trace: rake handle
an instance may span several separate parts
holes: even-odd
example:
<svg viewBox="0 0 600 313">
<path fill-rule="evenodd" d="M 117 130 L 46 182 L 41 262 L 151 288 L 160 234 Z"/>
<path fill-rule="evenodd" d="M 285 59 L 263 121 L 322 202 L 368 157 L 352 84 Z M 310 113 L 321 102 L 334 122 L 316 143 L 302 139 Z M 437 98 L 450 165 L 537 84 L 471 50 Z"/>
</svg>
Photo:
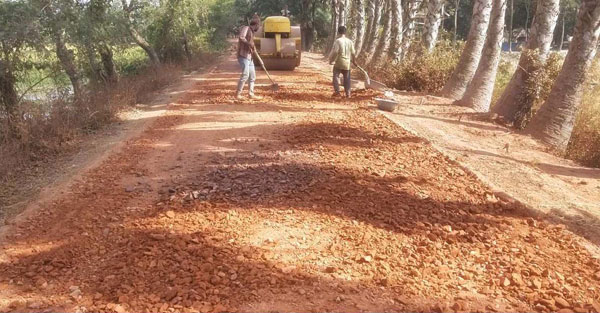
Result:
<svg viewBox="0 0 600 313">
<path fill-rule="evenodd" d="M 256 56 L 259 61 L 262 68 L 265 72 L 272 84 L 276 84 L 271 77 L 264 64 L 262 59 L 258 53 L 257 54 L 256 50 L 253 50 L 254 55 Z"/>
</svg>

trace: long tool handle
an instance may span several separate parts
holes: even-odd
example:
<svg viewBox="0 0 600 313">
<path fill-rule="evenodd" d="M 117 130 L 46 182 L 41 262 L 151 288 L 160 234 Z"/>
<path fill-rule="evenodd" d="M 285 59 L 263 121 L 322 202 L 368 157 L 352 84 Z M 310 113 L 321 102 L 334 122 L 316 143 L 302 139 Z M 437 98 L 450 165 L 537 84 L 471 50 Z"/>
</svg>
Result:
<svg viewBox="0 0 600 313">
<path fill-rule="evenodd" d="M 263 61 L 258 53 L 254 50 L 253 51 L 253 52 L 259 61 L 262 68 L 264 70 L 272 84 L 276 84 L 275 83 L 271 77 L 269 73 L 264 65 Z"/>
<path fill-rule="evenodd" d="M 370 82 L 370 77 L 367 71 L 365 70 L 361 67 L 357 65 L 356 65 L 364 74 L 366 79 L 367 85 L 370 85 L 371 81 Z"/>
<path fill-rule="evenodd" d="M 356 64 L 354 64 L 358 69 L 362 71 L 365 76 L 366 80 L 365 78 L 367 86 L 370 85 L 371 81 L 370 83 L 370 78 L 366 70 L 365 70 L 361 67 Z"/>
</svg>

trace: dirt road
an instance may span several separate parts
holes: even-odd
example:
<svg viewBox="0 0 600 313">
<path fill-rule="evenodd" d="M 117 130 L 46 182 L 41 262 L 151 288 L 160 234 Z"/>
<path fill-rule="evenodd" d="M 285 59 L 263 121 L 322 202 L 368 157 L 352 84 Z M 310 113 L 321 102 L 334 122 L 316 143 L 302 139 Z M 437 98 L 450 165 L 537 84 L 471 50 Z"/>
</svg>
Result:
<svg viewBox="0 0 600 313">
<path fill-rule="evenodd" d="M 328 79 L 319 72 L 326 68 L 316 55 L 309 54 L 296 72 L 276 73 L 283 90 L 271 95 L 266 80 L 260 81 L 264 100 L 235 102 L 232 93 L 237 75 L 236 63 L 229 59 L 214 72 L 197 78 L 197 83 L 170 106 L 168 112 L 122 150 L 83 177 L 72 188 L 5 230 L 0 261 L 0 311 L 168 311 L 172 312 L 271 311 L 546 311 L 555 310 L 583 312 L 600 311 L 600 260 L 592 258 L 565 227 L 523 216 L 512 206 L 493 197 L 481 183 L 425 143 L 376 113 L 369 105 L 372 93 L 360 90 L 352 101 L 332 100 Z"/>
</svg>

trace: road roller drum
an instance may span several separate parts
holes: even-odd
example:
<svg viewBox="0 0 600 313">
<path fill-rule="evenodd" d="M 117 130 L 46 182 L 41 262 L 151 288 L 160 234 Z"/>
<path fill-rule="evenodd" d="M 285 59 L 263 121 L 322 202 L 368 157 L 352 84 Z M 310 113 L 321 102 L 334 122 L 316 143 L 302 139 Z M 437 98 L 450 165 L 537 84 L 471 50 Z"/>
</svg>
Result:
<svg viewBox="0 0 600 313">
<path fill-rule="evenodd" d="M 254 41 L 258 53 L 261 57 L 267 70 L 293 70 L 300 65 L 301 59 L 301 47 L 302 47 L 300 26 L 292 26 L 289 18 L 284 16 L 272 16 L 266 18 L 263 24 L 255 35 Z"/>
</svg>

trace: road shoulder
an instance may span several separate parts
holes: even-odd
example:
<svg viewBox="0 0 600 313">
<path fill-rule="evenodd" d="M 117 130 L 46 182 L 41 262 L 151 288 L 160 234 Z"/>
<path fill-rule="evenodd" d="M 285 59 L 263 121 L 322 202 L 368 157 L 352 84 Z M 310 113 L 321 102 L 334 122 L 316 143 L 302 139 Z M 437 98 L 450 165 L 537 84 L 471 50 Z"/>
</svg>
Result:
<svg viewBox="0 0 600 313">
<path fill-rule="evenodd" d="M 588 246 L 595 251 L 600 243 L 600 169 L 586 168 L 546 152 L 544 147 L 529 137 L 513 132 L 509 129 L 490 122 L 482 121 L 466 108 L 455 107 L 446 99 L 429 96 L 419 96 L 406 93 L 398 96 L 400 106 L 395 113 L 381 113 L 386 117 L 403 128 L 427 140 L 441 152 L 474 174 L 495 193 L 495 197 L 504 198 L 521 203 L 531 210 L 533 214 L 552 222 L 566 225 L 569 230 L 585 238 L 592 243 Z"/>
</svg>

